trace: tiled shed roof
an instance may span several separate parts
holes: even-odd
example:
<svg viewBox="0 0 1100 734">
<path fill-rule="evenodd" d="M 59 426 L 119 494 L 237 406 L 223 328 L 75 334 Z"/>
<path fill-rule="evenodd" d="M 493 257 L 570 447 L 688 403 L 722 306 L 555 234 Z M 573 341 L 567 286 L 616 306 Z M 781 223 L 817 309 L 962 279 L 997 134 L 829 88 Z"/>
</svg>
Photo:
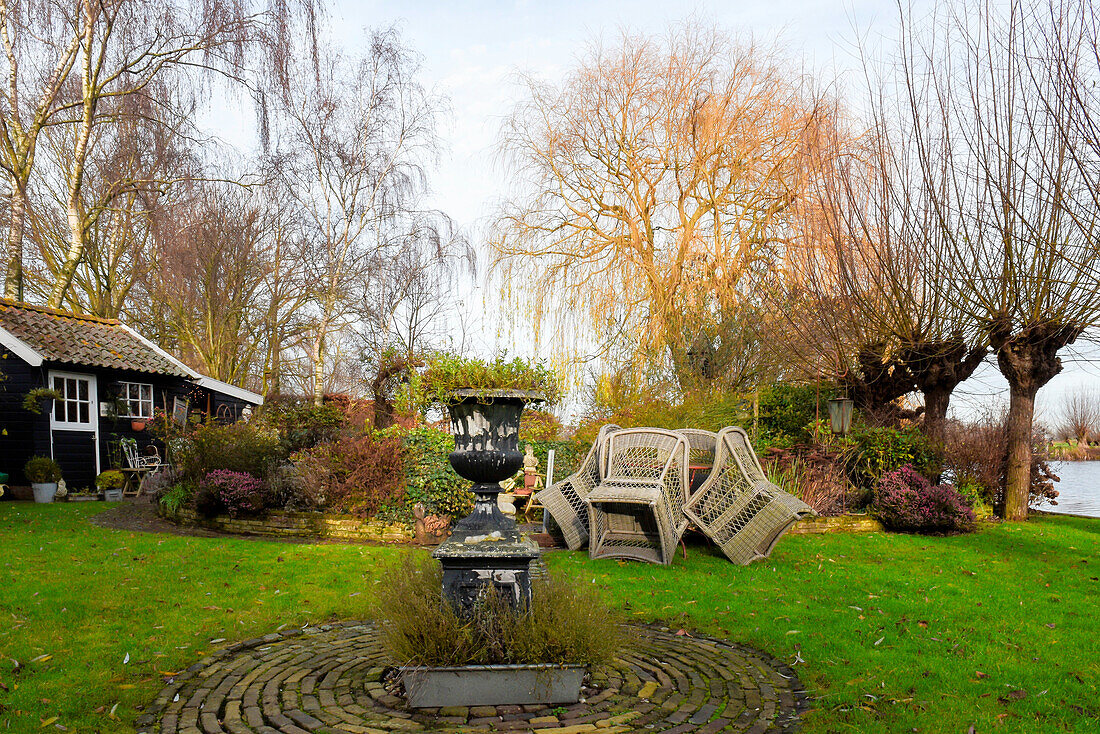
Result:
<svg viewBox="0 0 1100 734">
<path fill-rule="evenodd" d="M 194 376 L 179 363 L 116 320 L 105 319 L 0 299 L 0 327 L 27 345 L 46 361 L 84 366 L 92 366 L 187 377 Z"/>
</svg>

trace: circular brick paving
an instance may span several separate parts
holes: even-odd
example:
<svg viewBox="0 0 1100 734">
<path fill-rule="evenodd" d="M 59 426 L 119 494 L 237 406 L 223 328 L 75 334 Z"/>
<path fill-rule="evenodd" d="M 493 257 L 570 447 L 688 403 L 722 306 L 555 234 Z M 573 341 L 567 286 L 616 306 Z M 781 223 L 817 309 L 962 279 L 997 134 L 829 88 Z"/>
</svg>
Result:
<svg viewBox="0 0 1100 734">
<path fill-rule="evenodd" d="M 643 626 L 629 626 L 623 654 L 611 665 L 595 673 L 581 703 L 565 707 L 507 706 L 409 710 L 387 681 L 388 662 L 376 627 L 369 623 L 353 622 L 276 633 L 228 647 L 175 677 L 137 722 L 139 731 L 172 734 L 345 732 L 367 734 L 398 732 L 531 731 L 543 733 L 654 731 L 674 732 L 793 731 L 806 699 L 794 673 L 756 650 L 718 640 L 688 636 Z"/>
</svg>

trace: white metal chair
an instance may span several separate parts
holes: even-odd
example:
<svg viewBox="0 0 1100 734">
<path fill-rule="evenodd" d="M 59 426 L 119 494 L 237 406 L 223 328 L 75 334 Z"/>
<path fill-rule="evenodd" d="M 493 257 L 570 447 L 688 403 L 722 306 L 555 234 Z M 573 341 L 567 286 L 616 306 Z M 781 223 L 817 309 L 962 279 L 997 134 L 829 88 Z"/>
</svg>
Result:
<svg viewBox="0 0 1100 734">
<path fill-rule="evenodd" d="M 148 477 L 163 467 L 159 452 L 153 455 L 143 456 L 139 453 L 136 440 L 132 438 L 122 438 L 120 442 L 124 459 L 127 466 L 120 469 L 126 478 L 126 485 L 123 492 L 123 496 L 137 496 L 141 494 Z M 155 446 L 150 447 L 156 452 Z"/>
</svg>

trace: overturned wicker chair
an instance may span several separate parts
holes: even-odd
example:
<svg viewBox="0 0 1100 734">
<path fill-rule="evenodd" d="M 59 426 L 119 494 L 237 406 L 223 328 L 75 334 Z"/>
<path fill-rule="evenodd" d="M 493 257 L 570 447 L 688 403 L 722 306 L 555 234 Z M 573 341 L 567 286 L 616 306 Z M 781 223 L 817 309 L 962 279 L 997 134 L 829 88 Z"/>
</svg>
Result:
<svg viewBox="0 0 1100 734">
<path fill-rule="evenodd" d="M 688 466 L 689 446 L 685 437 L 676 432 L 650 428 L 619 430 L 608 437 L 606 476 L 588 495 L 590 540 L 590 558 L 617 558 L 669 564 L 688 523 L 683 511 L 689 483 Z"/>
<path fill-rule="evenodd" d="M 731 561 L 743 565 L 768 556 L 779 538 L 798 520 L 816 514 L 808 505 L 769 482 L 744 431 L 735 427 L 728 427 L 719 432 L 714 466 L 708 478 L 684 507 L 684 513 L 701 531 L 717 544 Z"/>
<path fill-rule="evenodd" d="M 718 435 L 714 432 L 698 429 L 680 429 L 676 431 L 687 440 L 689 448 L 689 471 L 690 487 L 688 493 L 689 497 L 693 496 L 694 491 L 700 488 L 702 483 L 708 476 L 713 467 L 717 446 Z"/>
<path fill-rule="evenodd" d="M 608 436 L 621 429 L 617 424 L 607 424 L 601 428 L 593 445 L 576 472 L 535 494 L 535 498 L 558 526 L 568 547 L 573 551 L 582 548 L 589 539 L 589 513 L 585 499 L 589 493 L 602 479 L 606 465 L 606 446 Z"/>
</svg>

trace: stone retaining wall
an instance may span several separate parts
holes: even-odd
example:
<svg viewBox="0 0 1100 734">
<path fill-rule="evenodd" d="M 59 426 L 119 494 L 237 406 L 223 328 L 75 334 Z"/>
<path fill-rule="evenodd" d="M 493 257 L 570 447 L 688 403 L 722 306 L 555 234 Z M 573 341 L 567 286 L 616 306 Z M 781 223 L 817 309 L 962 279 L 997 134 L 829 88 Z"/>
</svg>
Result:
<svg viewBox="0 0 1100 734">
<path fill-rule="evenodd" d="M 390 524 L 347 517 L 332 516 L 314 512 L 269 511 L 263 517 L 249 518 L 233 518 L 227 515 L 220 515 L 210 519 L 203 518 L 191 509 L 181 509 L 178 513 L 167 518 L 177 523 L 202 526 L 225 532 L 268 536 L 311 537 L 388 542 L 411 542 L 414 537 L 413 528 L 402 524 Z"/>
<path fill-rule="evenodd" d="M 844 516 L 810 518 L 798 521 L 788 532 L 794 534 L 852 533 L 877 532 L 884 531 L 884 527 L 881 522 L 868 515 L 842 515 Z"/>
<path fill-rule="evenodd" d="M 202 518 L 194 510 L 182 509 L 177 514 L 166 518 L 176 523 L 206 527 L 224 532 L 268 536 L 327 538 L 350 540 L 365 540 L 383 542 L 412 542 L 415 538 L 413 528 L 402 524 L 393 524 L 307 512 L 270 511 L 260 518 L 233 518 L 227 515 L 220 515 L 210 519 Z M 799 521 L 788 531 L 793 534 L 851 533 L 877 532 L 885 530 L 881 523 L 868 515 L 848 515 L 836 517 L 817 517 Z"/>
</svg>

